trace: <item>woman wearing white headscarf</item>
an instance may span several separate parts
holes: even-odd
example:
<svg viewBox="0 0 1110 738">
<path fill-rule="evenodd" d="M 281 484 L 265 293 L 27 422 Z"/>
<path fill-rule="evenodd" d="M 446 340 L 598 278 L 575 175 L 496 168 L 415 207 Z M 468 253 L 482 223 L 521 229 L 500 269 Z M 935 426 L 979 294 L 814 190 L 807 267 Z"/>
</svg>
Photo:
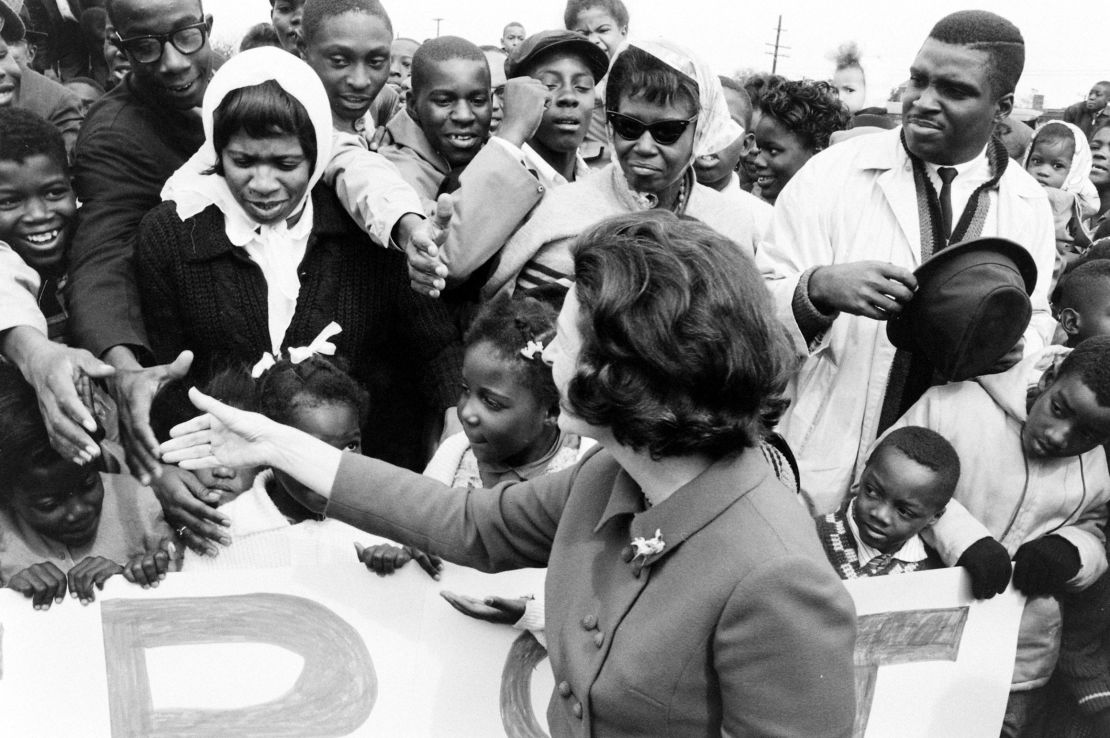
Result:
<svg viewBox="0 0 1110 738">
<path fill-rule="evenodd" d="M 202 111 L 206 141 L 199 151 L 166 182 L 162 203 L 143 219 L 135 252 L 143 315 L 159 363 L 191 348 L 198 383 L 227 364 L 254 365 L 265 354 L 290 353 L 288 349 L 312 346 L 346 359 L 352 375 L 371 392 L 375 422 L 363 431 L 363 449 L 413 468 L 423 464 L 425 419 L 454 405 L 460 376 L 459 340 L 444 307 L 409 290 L 405 260 L 401 253 L 377 248 L 341 208 L 334 192 L 320 180 L 332 149 L 332 119 L 327 95 L 316 74 L 303 62 L 280 50 L 262 47 L 233 57 L 217 72 L 207 88 Z M 337 336 L 320 335 L 332 321 L 342 327 Z"/>
<path fill-rule="evenodd" d="M 744 133 L 742 128 L 730 117 L 718 77 L 689 51 L 666 40 L 630 42 L 615 60 L 608 75 L 606 102 L 615 162 L 593 176 L 552 191 L 502 249 L 498 265 L 483 289 L 484 296 L 556 283 L 569 287 L 572 268 L 571 243 L 582 231 L 608 216 L 660 208 L 701 220 L 736 243 L 749 256 L 755 255 L 759 232 L 752 212 L 734 208 L 725 196 L 696 182 L 692 166 L 696 157 L 718 152 Z"/>
</svg>

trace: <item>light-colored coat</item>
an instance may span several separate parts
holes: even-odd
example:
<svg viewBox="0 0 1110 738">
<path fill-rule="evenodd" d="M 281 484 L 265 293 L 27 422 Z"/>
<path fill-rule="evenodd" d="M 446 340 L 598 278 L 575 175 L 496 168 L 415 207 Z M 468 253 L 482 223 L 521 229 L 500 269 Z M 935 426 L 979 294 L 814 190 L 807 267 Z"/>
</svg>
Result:
<svg viewBox="0 0 1110 738">
<path fill-rule="evenodd" d="M 483 296 L 488 298 L 499 292 L 512 292 L 522 269 L 534 258 L 550 269 L 568 275 L 573 275 L 573 258 L 570 246 L 578 236 L 605 218 L 637 212 L 644 209 L 635 199 L 619 166 L 614 163 L 592 175 L 549 192 L 503 248 L 498 266 L 483 289 Z M 753 209 L 731 208 L 732 203 L 721 193 L 695 182 L 690 190 L 685 214 L 699 220 L 733 241 L 750 257 L 755 258 L 761 235 Z"/>
<path fill-rule="evenodd" d="M 1068 353 L 1068 349 L 1054 345 L 1005 372 L 930 389 L 891 427 L 924 426 L 937 432 L 951 443 L 961 458 L 961 474 L 954 496 L 945 513 L 925 535 L 948 565 L 954 565 L 971 544 L 989 534 L 1004 545 L 1012 557 L 1022 544 L 1051 534 L 1064 538 L 1078 549 L 1081 564 L 1079 572 L 1066 584 L 1069 591 L 1079 591 L 1093 584 L 1107 569 L 1102 528 L 1107 518 L 1106 504 L 1110 499 L 1110 475 L 1102 446 L 1077 457 L 1039 459 L 1025 457 L 1020 437 L 1027 419 L 1026 392 L 1052 363 Z M 1061 620 L 1058 601 L 1050 596 L 1030 599 L 1022 619 L 1013 683 L 1016 688 L 1033 688 L 1046 682 L 1053 671 L 1059 646 Z"/>
<path fill-rule="evenodd" d="M 849 736 L 855 711 L 852 657 L 856 624 L 851 599 L 825 559 L 810 520 L 794 496 L 776 481 L 758 448 L 718 462 L 662 502 L 645 511 L 642 492 L 604 449 L 590 453 L 575 468 L 481 491 L 454 489 L 366 457 L 344 454 L 327 509 L 328 516 L 485 571 L 547 566 L 545 627 L 556 688 L 547 713 L 552 736 Z M 661 554 L 641 570 L 629 544 L 634 537 L 653 538 L 657 530 L 665 545 Z"/>
<path fill-rule="evenodd" d="M 895 349 L 886 337 L 885 323 L 860 316 L 840 315 L 813 347 L 807 347 L 792 310 L 792 300 L 801 274 L 812 267 L 870 260 L 886 261 L 913 271 L 921 262 L 919 212 L 911 165 L 896 129 L 839 143 L 812 158 L 789 182 L 777 200 L 771 240 L 765 244 L 760 257 L 775 270 L 768 282 L 781 320 L 786 325 L 804 361 L 788 389 L 791 404 L 778 427 L 798 456 L 802 485 L 821 515 L 836 509 L 862 466 L 865 452 L 874 439 Z M 1048 291 L 1056 254 L 1052 219 L 1044 189 L 1013 162 L 1004 173 L 998 190 L 990 195 L 990 209 L 981 235 L 1007 237 L 1028 248 L 1037 265 L 1039 281 L 1031 298 L 1035 315 L 1025 335 L 1026 355 L 1048 344 L 1055 326 L 1048 310 Z"/>
</svg>

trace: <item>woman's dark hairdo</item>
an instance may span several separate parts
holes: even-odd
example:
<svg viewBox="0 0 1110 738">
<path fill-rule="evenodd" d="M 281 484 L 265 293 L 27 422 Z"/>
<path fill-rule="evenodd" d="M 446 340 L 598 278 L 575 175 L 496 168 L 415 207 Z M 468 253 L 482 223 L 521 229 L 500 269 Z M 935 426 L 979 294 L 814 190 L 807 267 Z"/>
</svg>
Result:
<svg viewBox="0 0 1110 738">
<path fill-rule="evenodd" d="M 633 98 L 657 105 L 687 105 L 692 115 L 698 113 L 700 106 L 699 86 L 696 81 L 679 72 L 651 54 L 635 46 L 629 46 L 616 58 L 609 72 L 606 88 L 606 107 L 608 111 L 618 112 L 622 98 Z"/>
<path fill-rule="evenodd" d="M 735 243 L 698 221 L 678 218 L 667 212 L 650 211 L 606 219 L 580 237 L 575 250 L 575 292 L 581 308 L 579 327 L 583 342 L 577 371 L 569 385 L 568 400 L 575 413 L 591 424 L 610 428 L 619 443 L 648 452 L 654 458 L 693 454 L 719 458 L 758 443 L 787 405 L 783 395 L 794 362 L 791 347 L 756 266 Z"/>
<path fill-rule="evenodd" d="M 370 400 L 369 393 L 347 373 L 347 363 L 340 357 L 325 358 L 319 355 L 315 355 L 295 365 L 288 359 L 280 359 L 258 379 L 258 402 L 259 412 L 277 422 L 288 425 L 293 422 L 295 411 L 301 407 L 315 407 L 332 404 L 345 404 L 357 410 L 359 426 L 364 427 L 368 419 Z"/>
<path fill-rule="evenodd" d="M 532 340 L 547 345 L 553 336 L 557 313 L 551 305 L 531 296 L 515 295 L 499 297 L 483 306 L 468 329 L 464 339 L 464 348 L 468 349 L 479 344 L 486 344 L 494 349 L 500 357 L 519 366 L 521 376 L 542 407 L 558 409 L 559 397 L 549 368 L 538 353 L 531 360 L 520 353 Z"/>
<path fill-rule="evenodd" d="M 297 136 L 311 172 L 316 168 L 317 149 L 315 129 L 307 111 L 299 101 L 287 92 L 273 79 L 259 84 L 232 90 L 220 103 L 213 113 L 213 145 L 216 155 L 216 161 L 210 172 L 224 177 L 222 153 L 232 136 L 241 131 L 251 138 L 272 138 L 285 135 Z"/>
<path fill-rule="evenodd" d="M 846 107 L 840 100 L 836 89 L 824 81 L 785 81 L 767 89 L 761 95 L 760 108 L 766 116 L 774 119 L 800 139 L 805 147 L 813 151 L 818 151 L 828 147 L 832 132 L 846 129 L 851 116 Z"/>
</svg>

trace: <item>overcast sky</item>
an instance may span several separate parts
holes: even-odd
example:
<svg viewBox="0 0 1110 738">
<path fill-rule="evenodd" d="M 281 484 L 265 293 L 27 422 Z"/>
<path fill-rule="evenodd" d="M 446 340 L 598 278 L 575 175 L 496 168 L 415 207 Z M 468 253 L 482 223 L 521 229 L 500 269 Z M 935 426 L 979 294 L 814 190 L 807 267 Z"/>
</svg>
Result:
<svg viewBox="0 0 1110 738">
<path fill-rule="evenodd" d="M 790 77 L 828 78 L 833 71 L 831 55 L 838 45 L 852 39 L 860 44 L 868 80 L 869 103 L 882 103 L 892 87 L 906 79 L 908 66 L 933 23 L 949 12 L 969 7 L 967 0 L 934 0 L 910 3 L 899 0 L 846 0 L 838 4 L 816 0 L 624 0 L 630 11 L 632 36 L 646 38 L 665 36 L 695 49 L 719 73 L 728 74 L 740 69 L 771 70 L 772 57 L 765 53 L 774 38 L 778 15 L 782 14 L 784 57 L 779 59 L 778 72 Z M 976 5 L 1003 15 L 1018 25 L 1026 40 L 1027 62 L 1018 90 L 1019 104 L 1036 90 L 1045 95 L 1048 107 L 1061 107 L 1083 98 L 1093 82 L 1110 77 L 1110 3 L 1105 0 L 980 0 Z M 550 28 L 562 28 L 562 0 L 383 0 L 398 35 L 423 39 L 436 35 L 436 18 L 442 18 L 439 33 L 463 36 L 477 43 L 498 43 L 502 26 L 511 19 L 523 22 L 528 33 Z M 205 0 L 205 7 L 216 17 L 215 39 L 236 44 L 247 27 L 268 18 L 268 0 Z"/>
</svg>

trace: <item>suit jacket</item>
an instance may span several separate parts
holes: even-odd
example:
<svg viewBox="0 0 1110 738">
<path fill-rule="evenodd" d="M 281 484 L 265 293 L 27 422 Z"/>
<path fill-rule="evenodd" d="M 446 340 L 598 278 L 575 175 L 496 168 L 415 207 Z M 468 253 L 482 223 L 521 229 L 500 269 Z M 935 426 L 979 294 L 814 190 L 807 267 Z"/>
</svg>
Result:
<svg viewBox="0 0 1110 738">
<path fill-rule="evenodd" d="M 350 373 L 370 391 L 373 421 L 364 430 L 364 449 L 414 469 L 423 464 L 423 420 L 434 410 L 437 418 L 456 401 L 461 375 L 460 341 L 442 303 L 416 294 L 409 288 L 405 258 L 401 253 L 380 248 L 342 212 L 333 191 L 322 183 L 313 190 L 314 224 L 300 272 L 301 282 L 296 308 L 281 348 L 307 345 L 334 319 L 344 331 L 333 339 L 339 354 L 350 362 Z M 252 365 L 271 349 L 267 320 L 267 283 L 261 270 L 242 248 L 234 247 L 225 234 L 223 214 L 214 205 L 182 223 L 170 201 L 153 210 L 142 222 L 136 247 L 136 270 L 141 291 L 143 312 L 156 361 L 169 362 L 183 349 L 192 349 L 202 378 L 231 362 Z"/>
<path fill-rule="evenodd" d="M 866 450 L 874 439 L 895 350 L 885 335 L 885 323 L 860 316 L 840 315 L 813 346 L 808 346 L 793 310 L 794 295 L 802 274 L 813 267 L 877 259 L 914 271 L 921 263 L 921 239 L 916 191 L 908 156 L 900 142 L 900 128 L 844 141 L 815 155 L 784 188 L 775 205 L 771 240 L 761 251 L 774 272 L 768 283 L 780 317 L 804 361 L 787 389 L 792 401 L 778 428 L 798 456 L 803 486 L 821 515 L 835 510 L 862 468 Z M 1056 325 L 1048 309 L 1048 293 L 1056 257 L 1053 222 L 1045 190 L 1019 166 L 1007 166 L 996 192 L 992 192 L 982 235 L 1007 237 L 1028 248 L 1037 266 L 1038 278 L 1031 300 L 1034 314 L 1025 336 L 1027 354 L 1049 342 Z"/>
<path fill-rule="evenodd" d="M 758 449 L 748 449 L 736 457 L 720 460 L 666 500 L 646 511 L 639 488 L 604 449 L 588 454 L 576 467 L 530 480 L 483 490 L 454 489 L 366 457 L 343 456 L 326 513 L 368 531 L 432 551 L 458 563 L 488 571 L 548 566 L 545 607 L 548 648 L 557 687 L 547 711 L 552 736 L 845 736 L 850 734 L 855 711 L 852 656 L 855 633 L 854 606 L 823 554 L 810 519 L 796 497 L 775 480 Z M 631 539 L 660 536 L 664 550 L 648 561 L 633 557 Z"/>
</svg>

